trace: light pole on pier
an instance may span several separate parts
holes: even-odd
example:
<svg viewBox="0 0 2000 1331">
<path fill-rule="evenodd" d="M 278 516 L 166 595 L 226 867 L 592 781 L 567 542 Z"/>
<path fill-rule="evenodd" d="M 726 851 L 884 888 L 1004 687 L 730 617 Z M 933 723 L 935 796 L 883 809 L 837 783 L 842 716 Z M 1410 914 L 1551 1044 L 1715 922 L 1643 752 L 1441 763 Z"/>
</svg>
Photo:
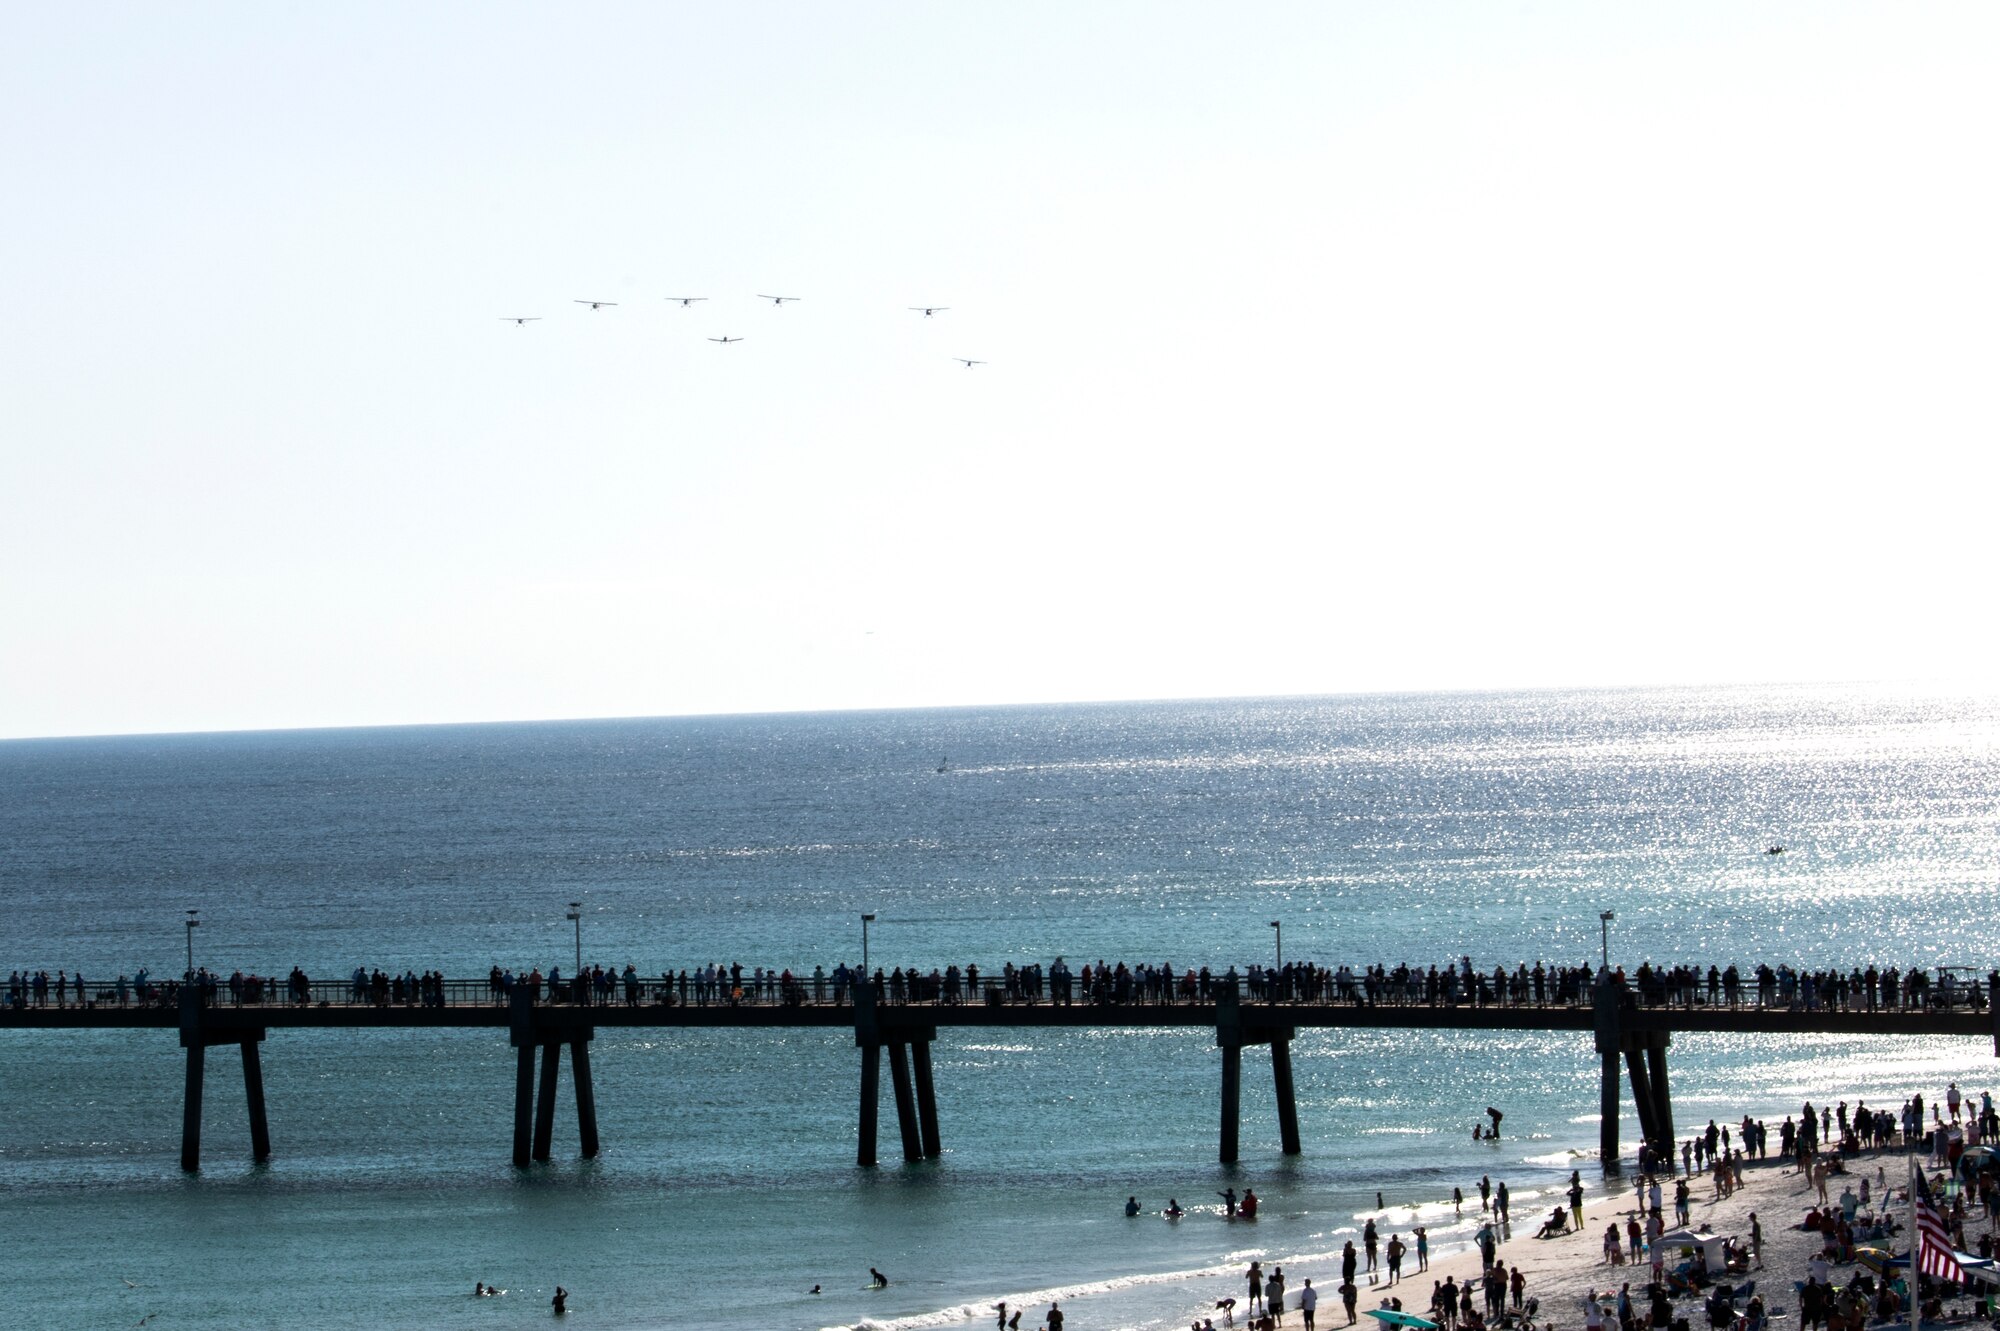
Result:
<svg viewBox="0 0 2000 1331">
<path fill-rule="evenodd" d="M 187 964 L 184 978 L 189 982 L 193 982 L 194 970 L 192 956 L 192 940 L 193 930 L 199 926 L 200 922 L 196 917 L 198 913 L 198 909 L 188 909 L 185 913 L 187 917 L 185 924 L 187 959 Z"/>
<path fill-rule="evenodd" d="M 581 971 L 580 924 L 581 917 L 580 908 L 580 902 L 572 901 L 565 918 L 573 923 L 575 936 L 575 974 L 580 975 Z"/>
<path fill-rule="evenodd" d="M 1605 910 L 1600 913 L 1602 958 L 1603 968 L 1608 972 L 1608 925 L 1615 917 L 1615 913 L 1610 910 Z"/>
<path fill-rule="evenodd" d="M 1276 949 L 1276 969 L 1282 972 L 1282 930 L 1281 921 L 1274 920 L 1269 922 L 1275 933 Z"/>
<path fill-rule="evenodd" d="M 870 975 L 868 959 L 868 925 L 876 919 L 875 912 L 861 913 L 863 959 L 862 972 L 862 977 L 865 981 Z"/>
</svg>

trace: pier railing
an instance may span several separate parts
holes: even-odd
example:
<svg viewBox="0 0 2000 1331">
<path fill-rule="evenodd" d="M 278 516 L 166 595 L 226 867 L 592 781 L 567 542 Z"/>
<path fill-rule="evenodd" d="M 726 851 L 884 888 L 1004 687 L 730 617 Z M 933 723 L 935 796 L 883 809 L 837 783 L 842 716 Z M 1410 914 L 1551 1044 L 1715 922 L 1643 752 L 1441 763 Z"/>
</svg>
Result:
<svg viewBox="0 0 2000 1331">
<path fill-rule="evenodd" d="M 1164 980 L 1056 978 L 1029 972 L 1003 978 L 981 974 L 975 981 L 914 974 L 881 982 L 881 1003 L 911 1007 L 1160 1006 L 1213 1003 L 1226 992 L 1243 1004 L 1290 1008 L 1340 1007 L 1580 1009 L 1592 1006 L 1591 986 L 1568 979 L 1537 986 L 1513 976 L 1500 985 L 1488 974 L 1449 989 L 1427 987 L 1425 976 L 1339 979 L 1327 974 L 1290 982 L 1188 973 Z M 590 1007 L 834 1007 L 852 1005 L 852 985 L 827 976 L 715 978 L 670 973 L 648 978 L 607 977 L 605 981 L 454 979 L 287 980 L 256 977 L 205 983 L 202 1003 L 216 1008 L 505 1008 L 517 988 L 530 987 L 538 1004 Z M 1882 992 L 1747 985 L 1712 992 L 1704 985 L 1627 984 L 1634 1004 L 1639 1009 L 1863 1012 L 1983 1010 L 1987 1002 L 1984 983 L 1934 983 L 1884 999 Z M 13 1007 L 178 1007 L 182 983 L 149 981 L 146 985 L 87 983 L 83 995 L 22 987 L 5 998 Z"/>
</svg>

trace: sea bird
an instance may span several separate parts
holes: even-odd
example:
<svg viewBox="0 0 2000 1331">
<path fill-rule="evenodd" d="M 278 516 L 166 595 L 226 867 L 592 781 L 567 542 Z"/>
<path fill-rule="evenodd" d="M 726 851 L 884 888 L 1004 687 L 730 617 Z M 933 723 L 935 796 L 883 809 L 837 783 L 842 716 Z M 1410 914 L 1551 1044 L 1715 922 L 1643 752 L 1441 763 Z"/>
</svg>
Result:
<svg viewBox="0 0 2000 1331">
<path fill-rule="evenodd" d="M 618 304 L 617 302 L 576 299 L 573 303 L 585 304 L 594 310 L 607 306 L 614 306 Z"/>
</svg>

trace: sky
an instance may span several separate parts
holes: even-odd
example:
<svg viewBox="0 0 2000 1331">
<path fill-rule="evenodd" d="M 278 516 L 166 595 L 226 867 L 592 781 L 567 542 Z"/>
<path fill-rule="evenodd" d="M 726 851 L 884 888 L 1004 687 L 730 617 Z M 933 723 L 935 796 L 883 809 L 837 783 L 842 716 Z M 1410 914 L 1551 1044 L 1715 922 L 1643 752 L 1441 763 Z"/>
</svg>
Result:
<svg viewBox="0 0 2000 1331">
<path fill-rule="evenodd" d="M 194 3 L 0 7 L 0 271 L 0 737 L 1137 698 L 1897 677 L 1992 679 L 1993 531 L 2000 9 L 1990 4 L 1126 3 Z"/>
</svg>

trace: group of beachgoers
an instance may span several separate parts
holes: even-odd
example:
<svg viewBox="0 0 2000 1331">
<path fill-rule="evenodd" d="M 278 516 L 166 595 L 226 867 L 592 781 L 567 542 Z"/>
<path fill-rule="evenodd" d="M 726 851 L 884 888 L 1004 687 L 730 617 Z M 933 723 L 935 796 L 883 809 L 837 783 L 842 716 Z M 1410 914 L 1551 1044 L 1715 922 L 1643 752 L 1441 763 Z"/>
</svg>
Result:
<svg viewBox="0 0 2000 1331">
<path fill-rule="evenodd" d="M 629 961 L 623 968 L 587 965 L 566 978 L 560 966 L 519 971 L 494 965 L 485 980 L 485 1001 L 504 1003 L 523 987 L 538 1000 L 579 1004 L 786 1005 L 848 1003 L 864 981 L 886 1003 L 1095 1004 L 1212 1002 L 1225 995 L 1260 1003 L 1375 1006 L 1586 1006 L 1600 983 L 1609 983 L 1643 1007 L 1713 1006 L 1874 1011 L 1985 1004 L 1988 984 L 1941 969 L 1935 981 L 1924 969 L 1870 966 L 1843 972 L 1761 964 L 1753 968 L 1641 965 L 1633 972 L 1599 965 L 1475 968 L 1469 956 L 1444 966 L 1325 966 L 1302 960 L 1271 966 L 1175 969 L 1171 964 L 1090 962 L 1074 969 L 1059 955 L 1049 965 L 1008 963 L 986 972 L 975 964 L 862 970 L 845 962 L 811 971 L 713 963 L 644 977 Z M 284 980 L 237 971 L 224 978 L 201 967 L 190 977 L 159 983 L 145 969 L 91 991 L 80 972 L 13 971 L 7 998 L 13 1007 L 177 1002 L 180 983 L 192 977 L 206 1001 L 241 1005 L 275 1001 L 427 1006 L 478 1001 L 478 982 L 462 983 L 451 993 L 442 973 L 357 967 L 348 979 L 318 987 L 296 966 Z"/>
</svg>

